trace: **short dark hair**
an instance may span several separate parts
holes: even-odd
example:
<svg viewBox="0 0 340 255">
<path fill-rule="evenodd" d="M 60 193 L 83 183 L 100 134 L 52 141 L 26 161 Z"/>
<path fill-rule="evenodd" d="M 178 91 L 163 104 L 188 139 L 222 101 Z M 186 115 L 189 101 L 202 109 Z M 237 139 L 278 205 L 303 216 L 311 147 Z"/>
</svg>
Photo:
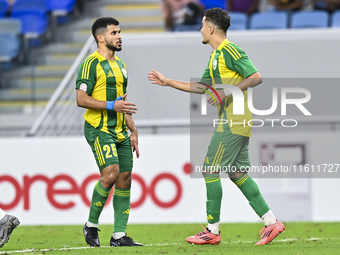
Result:
<svg viewBox="0 0 340 255">
<path fill-rule="evenodd" d="M 118 26 L 119 25 L 119 21 L 117 19 L 110 17 L 103 17 L 99 18 L 93 23 L 92 28 L 92 34 L 94 37 L 97 44 L 98 42 L 97 38 L 96 36 L 101 33 L 105 33 L 107 29 L 107 26 L 112 25 Z"/>
<path fill-rule="evenodd" d="M 227 31 L 230 26 L 230 17 L 227 11 L 220 8 L 212 8 L 210 9 L 209 9 L 204 12 L 204 16 L 206 17 L 206 21 L 210 21 L 211 22 L 219 28 L 225 32 Z"/>
</svg>

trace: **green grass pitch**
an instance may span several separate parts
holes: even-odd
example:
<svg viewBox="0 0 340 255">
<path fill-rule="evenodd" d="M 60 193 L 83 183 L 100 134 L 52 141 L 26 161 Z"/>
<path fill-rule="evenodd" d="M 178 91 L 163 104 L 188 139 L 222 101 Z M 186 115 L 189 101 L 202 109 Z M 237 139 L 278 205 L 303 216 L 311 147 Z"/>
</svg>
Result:
<svg viewBox="0 0 340 255">
<path fill-rule="evenodd" d="M 102 247 L 91 248 L 86 245 L 83 237 L 81 225 L 61 226 L 20 226 L 14 230 L 8 243 L 3 246 L 0 250 L 0 255 L 5 254 L 63 254 L 67 255 L 80 254 L 159 254 L 259 254 L 263 255 L 270 254 L 292 254 L 296 255 L 309 254 L 340 254 L 340 223 L 285 223 L 286 227 L 286 232 L 274 240 L 271 244 L 263 246 L 255 246 L 254 244 L 259 238 L 258 232 L 263 225 L 259 223 L 253 224 L 220 224 L 221 236 L 221 243 L 218 245 L 193 245 L 185 242 L 185 238 L 202 230 L 199 224 L 130 224 L 127 228 L 127 233 L 135 240 L 144 244 L 144 247 L 109 247 L 109 242 L 112 231 L 112 226 L 108 225 L 100 225 L 100 230 L 99 235 Z"/>
</svg>

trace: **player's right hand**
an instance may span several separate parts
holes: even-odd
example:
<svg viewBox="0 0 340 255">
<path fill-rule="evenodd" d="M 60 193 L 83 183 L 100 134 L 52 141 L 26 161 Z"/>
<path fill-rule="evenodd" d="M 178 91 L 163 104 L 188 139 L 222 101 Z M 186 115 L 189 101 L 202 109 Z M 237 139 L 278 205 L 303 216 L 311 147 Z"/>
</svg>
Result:
<svg viewBox="0 0 340 255">
<path fill-rule="evenodd" d="M 133 107 L 137 105 L 134 103 L 129 102 L 123 100 L 126 98 L 127 94 L 127 93 L 122 96 L 122 100 L 117 100 L 114 105 L 114 111 L 123 113 L 128 114 L 130 115 L 135 114 L 138 109 L 137 107 Z"/>
</svg>

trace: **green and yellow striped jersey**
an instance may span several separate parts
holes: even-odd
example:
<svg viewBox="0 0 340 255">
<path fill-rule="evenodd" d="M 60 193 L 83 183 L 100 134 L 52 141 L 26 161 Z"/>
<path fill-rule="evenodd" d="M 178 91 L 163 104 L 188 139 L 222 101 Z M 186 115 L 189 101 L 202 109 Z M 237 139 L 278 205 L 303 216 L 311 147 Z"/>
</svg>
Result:
<svg viewBox="0 0 340 255">
<path fill-rule="evenodd" d="M 76 82 L 76 88 L 87 92 L 93 98 L 103 101 L 113 101 L 126 93 L 127 83 L 128 78 L 125 63 L 115 55 L 116 61 L 110 61 L 103 57 L 97 51 L 86 58 L 78 69 L 78 76 Z M 124 114 L 115 111 L 87 109 L 84 117 L 85 121 L 94 127 L 101 130 L 103 132 L 110 133 L 120 142 L 124 140 L 128 135 L 128 131 Z"/>
<path fill-rule="evenodd" d="M 215 84 L 224 84 L 235 85 L 241 82 L 245 78 L 257 72 L 257 70 L 246 54 L 240 47 L 226 39 L 225 39 L 211 55 L 207 66 L 201 78 L 201 82 L 208 84 L 215 87 Z M 244 115 L 233 115 L 233 98 L 231 94 L 222 102 L 222 106 L 218 106 L 218 113 L 219 119 L 227 119 L 232 133 L 248 137 L 251 137 L 251 128 L 248 124 L 248 121 L 252 119 L 252 115 L 248 107 L 247 98 L 247 91 L 243 91 L 244 97 Z M 225 127 L 221 123 L 216 130 L 222 133 Z"/>
</svg>

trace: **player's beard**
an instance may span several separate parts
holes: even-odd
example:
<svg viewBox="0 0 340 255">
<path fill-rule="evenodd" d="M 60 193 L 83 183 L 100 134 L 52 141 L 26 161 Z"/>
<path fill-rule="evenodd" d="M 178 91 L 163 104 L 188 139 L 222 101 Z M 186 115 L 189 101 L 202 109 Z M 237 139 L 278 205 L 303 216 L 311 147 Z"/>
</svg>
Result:
<svg viewBox="0 0 340 255">
<path fill-rule="evenodd" d="M 110 44 L 105 38 L 105 41 L 106 45 L 105 45 L 109 50 L 117 52 L 115 51 L 121 51 L 122 49 L 122 47 L 119 48 L 115 46 L 112 44 Z"/>
<path fill-rule="evenodd" d="M 204 39 L 203 34 L 202 35 L 203 39 L 202 37 L 202 44 L 208 44 L 207 40 Z"/>
</svg>

